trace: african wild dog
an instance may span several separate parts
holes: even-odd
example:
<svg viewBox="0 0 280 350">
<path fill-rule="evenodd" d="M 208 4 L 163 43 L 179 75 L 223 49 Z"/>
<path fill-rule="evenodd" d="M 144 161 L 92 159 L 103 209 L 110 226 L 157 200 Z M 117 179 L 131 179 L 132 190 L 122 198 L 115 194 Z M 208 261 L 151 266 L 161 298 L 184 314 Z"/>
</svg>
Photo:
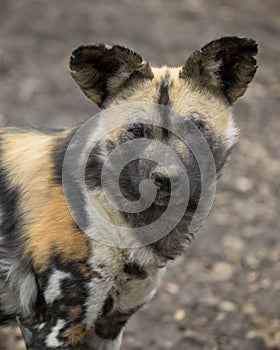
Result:
<svg viewBox="0 0 280 350">
<path fill-rule="evenodd" d="M 108 245 L 93 239 L 76 224 L 70 214 L 63 195 L 62 178 L 62 166 L 66 150 L 77 128 L 60 131 L 51 131 L 32 129 L 2 128 L 0 138 L 1 155 L 0 170 L 1 191 L 0 204 L 0 322 L 18 318 L 28 349 L 82 349 L 115 350 L 120 348 L 123 327 L 132 314 L 152 298 L 164 272 L 166 263 L 180 254 L 192 239 L 192 233 L 187 229 L 198 203 L 200 188 L 197 184 L 197 165 L 187 146 L 166 128 L 153 126 L 153 119 L 146 123 L 134 124 L 132 115 L 121 115 L 122 125 L 98 142 L 90 153 L 85 172 L 86 183 L 92 205 L 111 222 L 124 224 L 131 229 L 147 224 L 164 212 L 170 198 L 170 181 L 166 174 L 152 162 L 137 160 L 129 163 L 120 175 L 120 186 L 125 196 L 131 201 L 139 199 L 138 185 L 144 177 L 156 184 L 157 192 L 154 204 L 140 213 L 126 213 L 110 207 L 102 191 L 101 170 L 108 154 L 125 141 L 146 138 L 159 140 L 173 150 L 178 156 L 187 170 L 190 182 L 190 198 L 185 214 L 176 227 L 167 235 L 148 245 L 136 248 L 123 248 Z M 100 107 L 105 108 L 130 102 L 155 103 L 168 106 L 180 115 L 179 128 L 190 128 L 191 134 L 200 134 L 205 138 L 212 152 L 218 174 L 225 161 L 237 135 L 232 116 L 232 103 L 244 94 L 256 71 L 257 44 L 249 38 L 225 37 L 209 43 L 200 50 L 193 53 L 181 68 L 153 68 L 137 54 L 126 48 L 119 46 L 95 45 L 81 46 L 74 51 L 70 60 L 71 74 L 84 93 Z M 94 230 L 110 236 L 109 228 L 94 221 Z M 80 197 L 79 206 L 85 221 L 91 222 L 83 201 Z M 96 130 L 107 127 L 100 119 L 96 124 Z M 174 176 L 180 181 L 180 174 L 175 172 Z M 169 117 L 169 124 L 176 122 Z"/>
</svg>

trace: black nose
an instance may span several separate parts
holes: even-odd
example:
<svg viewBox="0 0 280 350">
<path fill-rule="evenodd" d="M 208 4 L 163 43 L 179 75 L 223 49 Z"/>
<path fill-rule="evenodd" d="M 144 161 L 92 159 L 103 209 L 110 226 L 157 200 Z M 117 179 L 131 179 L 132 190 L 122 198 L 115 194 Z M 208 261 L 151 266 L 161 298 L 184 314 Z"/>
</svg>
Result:
<svg viewBox="0 0 280 350">
<path fill-rule="evenodd" d="M 168 191 L 170 191 L 171 187 L 171 183 L 172 181 L 172 186 L 177 186 L 179 182 L 179 177 L 175 175 L 171 175 L 170 177 L 160 172 L 153 172 L 151 178 L 152 180 L 159 190 Z"/>
</svg>

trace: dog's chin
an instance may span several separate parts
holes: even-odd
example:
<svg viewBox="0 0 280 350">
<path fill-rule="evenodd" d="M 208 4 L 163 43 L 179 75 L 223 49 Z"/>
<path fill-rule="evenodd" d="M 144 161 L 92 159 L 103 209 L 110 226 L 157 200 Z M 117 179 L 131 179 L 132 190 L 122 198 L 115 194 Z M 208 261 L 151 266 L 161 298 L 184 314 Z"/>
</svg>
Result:
<svg viewBox="0 0 280 350">
<path fill-rule="evenodd" d="M 154 201 L 154 205 L 162 209 L 166 208 L 170 205 L 177 207 L 177 206 L 182 205 L 186 206 L 187 208 L 187 203 L 185 202 L 185 198 L 180 195 L 176 193 L 171 195 L 170 193 L 161 193 L 159 192 L 156 197 Z M 172 202 L 171 200 L 172 197 Z"/>
</svg>

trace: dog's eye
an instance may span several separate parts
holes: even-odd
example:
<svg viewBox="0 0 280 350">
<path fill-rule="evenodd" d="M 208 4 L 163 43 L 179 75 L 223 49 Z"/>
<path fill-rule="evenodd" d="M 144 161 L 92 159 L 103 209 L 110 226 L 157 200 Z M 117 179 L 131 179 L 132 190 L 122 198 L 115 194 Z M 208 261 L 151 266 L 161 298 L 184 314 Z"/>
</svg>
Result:
<svg viewBox="0 0 280 350">
<path fill-rule="evenodd" d="M 188 129 L 190 133 L 195 133 L 199 131 L 203 131 L 205 127 L 205 123 L 203 121 L 199 120 L 194 120 L 196 121 L 192 121 L 188 128 Z"/>
<path fill-rule="evenodd" d="M 127 129 L 129 136 L 134 137 L 135 137 L 139 138 L 144 137 L 144 130 L 142 126 L 134 126 L 136 127 L 132 127 Z"/>
</svg>

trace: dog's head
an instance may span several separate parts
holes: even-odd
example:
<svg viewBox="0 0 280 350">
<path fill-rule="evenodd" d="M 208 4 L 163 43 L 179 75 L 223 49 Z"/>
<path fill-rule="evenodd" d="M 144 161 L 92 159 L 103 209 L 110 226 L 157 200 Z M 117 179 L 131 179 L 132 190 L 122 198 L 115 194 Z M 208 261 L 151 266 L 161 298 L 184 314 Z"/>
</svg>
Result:
<svg viewBox="0 0 280 350">
<path fill-rule="evenodd" d="M 138 159 L 128 160 L 119 175 L 119 185 L 123 196 L 132 202 L 137 201 L 142 194 L 140 184 L 144 179 L 153 184 L 156 195 L 153 205 L 157 208 L 165 208 L 168 204 L 173 190 L 179 201 L 182 194 L 182 184 L 189 187 L 189 200 L 188 207 L 191 212 L 196 208 L 201 190 L 201 168 L 194 149 L 189 145 L 204 140 L 209 149 L 215 165 L 216 174 L 220 171 L 235 141 L 237 133 L 232 116 L 232 104 L 244 94 L 256 71 L 256 61 L 254 57 L 257 53 L 257 45 L 252 39 L 233 37 L 225 37 L 211 42 L 191 55 L 180 68 L 163 67 L 154 68 L 138 54 L 122 46 L 93 45 L 81 46 L 72 53 L 70 64 L 71 74 L 84 93 L 100 107 L 108 110 L 108 116 L 101 127 L 109 132 L 95 146 L 88 161 L 86 173 L 89 186 L 101 186 L 101 170 L 107 157 L 122 145 L 128 142 L 133 153 L 133 142 L 145 150 Z M 115 164 L 107 164 L 113 173 L 113 168 L 122 160 L 117 156 Z M 148 140 L 158 141 L 163 145 L 161 149 L 157 143 L 145 142 Z M 187 173 L 188 183 L 183 182 Z"/>
</svg>

